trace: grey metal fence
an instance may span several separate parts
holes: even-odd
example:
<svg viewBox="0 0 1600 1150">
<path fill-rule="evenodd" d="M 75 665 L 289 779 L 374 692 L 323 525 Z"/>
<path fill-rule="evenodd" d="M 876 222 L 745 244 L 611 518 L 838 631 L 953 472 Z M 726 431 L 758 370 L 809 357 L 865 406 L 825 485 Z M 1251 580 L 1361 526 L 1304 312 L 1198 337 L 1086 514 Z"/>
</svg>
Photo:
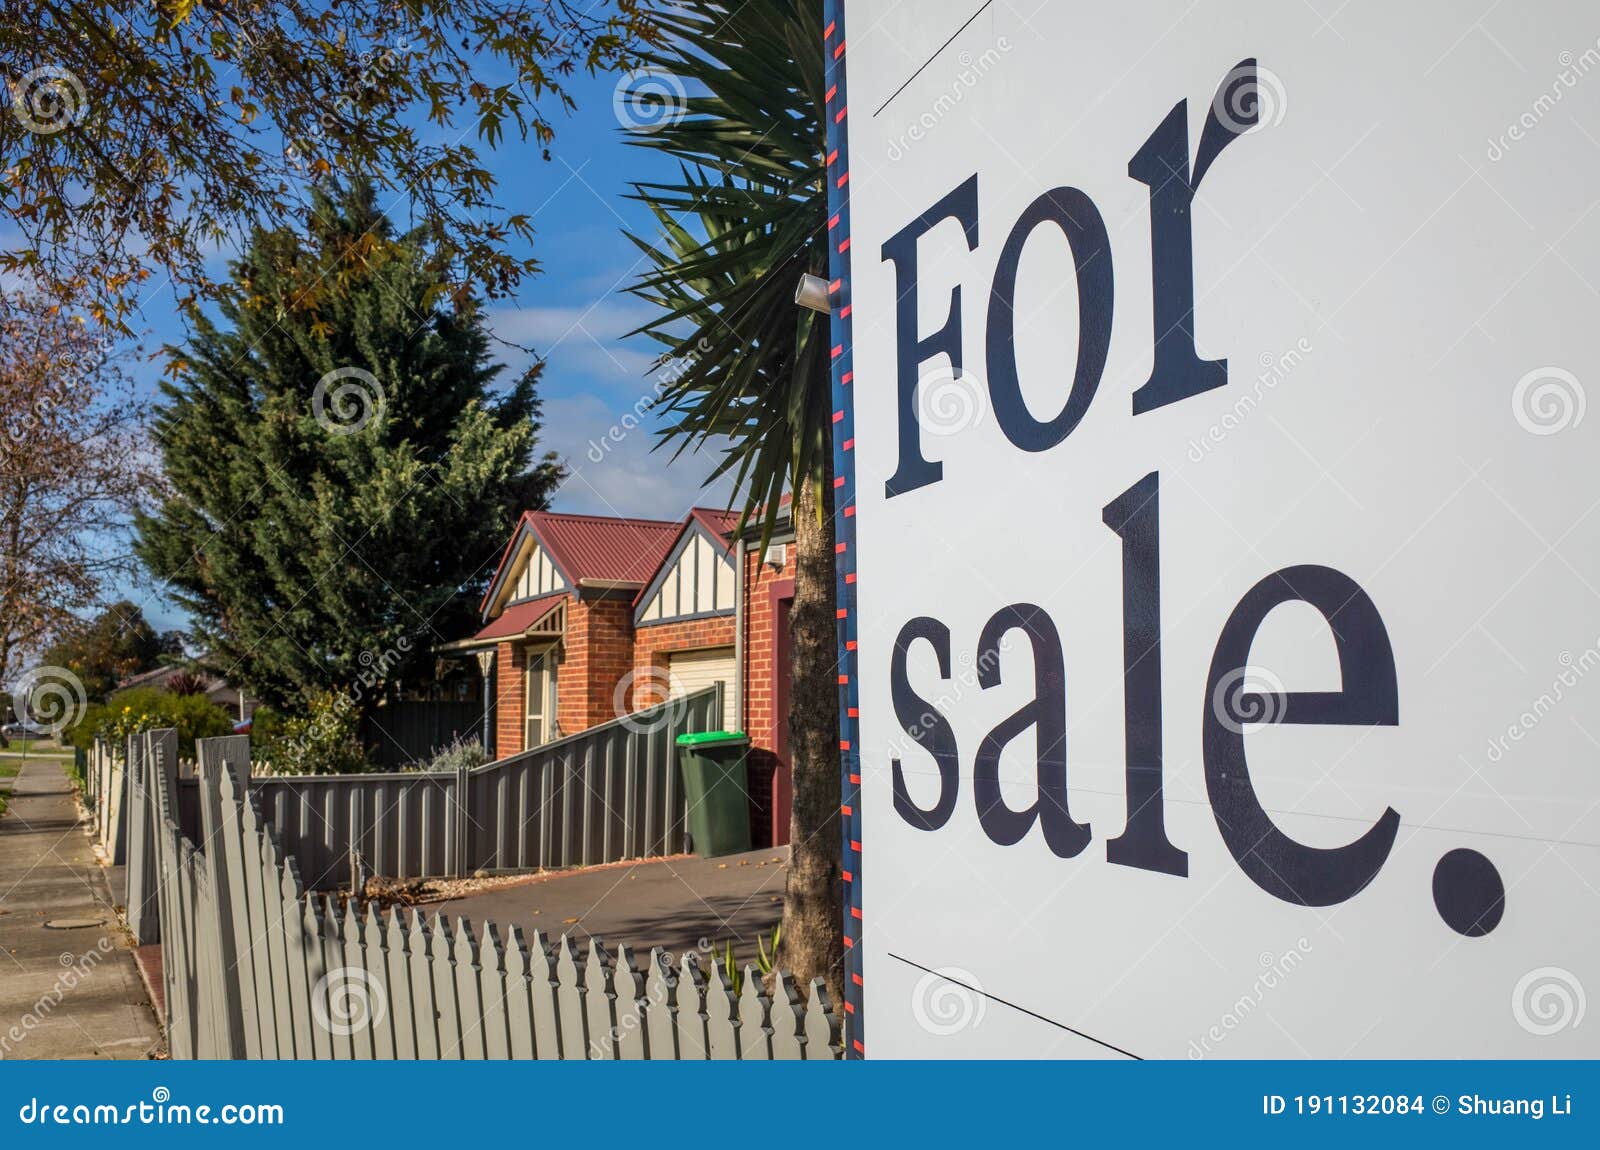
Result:
<svg viewBox="0 0 1600 1150">
<path fill-rule="evenodd" d="M 556 942 L 487 924 L 480 937 L 468 922 L 339 907 L 331 898 L 307 895 L 295 857 L 285 854 L 251 787 L 245 739 L 200 740 L 197 788 L 203 837 L 197 846 L 177 818 L 176 732 L 160 731 L 134 738 L 142 803 L 131 803 L 127 815 L 156 853 L 155 867 L 130 884 L 148 883 L 156 905 L 144 921 L 162 942 L 168 1041 L 174 1058 L 837 1059 L 839 1027 L 819 981 L 804 1005 L 791 980 L 780 974 L 769 997 L 754 971 L 746 970 L 743 992 L 735 997 L 727 972 L 714 963 L 705 972 L 693 954 L 675 964 L 653 951 L 643 972 L 625 948 L 611 956 L 597 940 L 582 954 L 565 936 Z"/>
<path fill-rule="evenodd" d="M 348 886 L 354 856 L 366 871 L 394 878 L 458 877 L 472 874 L 593 864 L 684 852 L 688 848 L 684 800 L 675 763 L 674 744 L 678 734 L 712 729 L 722 712 L 721 686 L 679 698 L 478 768 L 447 773 L 399 773 L 251 778 L 250 785 L 286 851 L 296 859 L 303 881 L 313 890 Z"/>
</svg>

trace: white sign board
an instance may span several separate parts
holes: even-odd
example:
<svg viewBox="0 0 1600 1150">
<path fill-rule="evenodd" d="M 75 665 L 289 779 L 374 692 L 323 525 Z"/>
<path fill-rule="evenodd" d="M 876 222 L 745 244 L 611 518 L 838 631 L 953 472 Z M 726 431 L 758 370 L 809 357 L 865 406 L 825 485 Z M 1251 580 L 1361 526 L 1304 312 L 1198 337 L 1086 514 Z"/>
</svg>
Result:
<svg viewBox="0 0 1600 1150">
<path fill-rule="evenodd" d="M 847 0 L 860 716 L 864 1028 L 871 1057 L 1563 1057 L 1600 1055 L 1600 1018 L 1583 1018 L 1600 969 L 1600 415 L 1585 417 L 1586 389 L 1600 386 L 1600 31 L 1587 2 L 1471 10 L 1445 0 L 1320 6 L 1251 0 L 1093 5 L 934 0 Z"/>
</svg>

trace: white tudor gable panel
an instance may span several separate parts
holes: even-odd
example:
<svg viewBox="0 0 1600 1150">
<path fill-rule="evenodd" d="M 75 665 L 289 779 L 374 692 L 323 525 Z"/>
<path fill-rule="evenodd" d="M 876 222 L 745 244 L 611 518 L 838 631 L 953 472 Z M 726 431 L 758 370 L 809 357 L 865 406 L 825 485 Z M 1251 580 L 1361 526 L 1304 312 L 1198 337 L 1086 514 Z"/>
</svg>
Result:
<svg viewBox="0 0 1600 1150">
<path fill-rule="evenodd" d="M 527 553 L 520 571 L 516 575 L 515 588 L 510 598 L 514 601 L 530 598 L 547 593 L 565 589 L 568 585 L 542 548 L 536 544 Z"/>
<path fill-rule="evenodd" d="M 649 590 L 643 606 L 636 619 L 640 623 L 658 623 L 678 618 L 733 611 L 735 603 L 735 571 L 731 558 L 725 548 L 715 543 L 704 533 L 696 531 L 686 536 L 677 553 Z"/>
</svg>

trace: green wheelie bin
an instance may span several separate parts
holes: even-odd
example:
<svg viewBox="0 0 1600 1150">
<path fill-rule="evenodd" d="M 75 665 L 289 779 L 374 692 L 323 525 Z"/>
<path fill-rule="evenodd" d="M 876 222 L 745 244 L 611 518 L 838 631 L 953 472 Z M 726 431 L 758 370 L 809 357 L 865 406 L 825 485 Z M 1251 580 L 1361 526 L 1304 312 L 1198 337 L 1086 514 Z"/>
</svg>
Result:
<svg viewBox="0 0 1600 1150">
<path fill-rule="evenodd" d="M 686 803 L 688 826 L 694 852 L 705 858 L 751 850 L 746 757 L 751 740 L 743 732 L 715 731 L 679 735 L 676 744 Z"/>
</svg>

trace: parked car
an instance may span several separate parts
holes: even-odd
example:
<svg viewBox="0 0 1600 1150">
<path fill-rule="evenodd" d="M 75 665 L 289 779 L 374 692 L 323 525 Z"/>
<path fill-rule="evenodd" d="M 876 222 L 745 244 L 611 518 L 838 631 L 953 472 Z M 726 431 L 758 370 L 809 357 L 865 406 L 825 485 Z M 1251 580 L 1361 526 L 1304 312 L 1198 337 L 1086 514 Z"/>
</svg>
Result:
<svg viewBox="0 0 1600 1150">
<path fill-rule="evenodd" d="M 4 724 L 0 729 L 8 739 L 21 737 L 32 738 L 41 738 L 50 736 L 52 732 L 49 728 L 40 726 L 36 724 L 22 721 L 12 721 Z"/>
</svg>

